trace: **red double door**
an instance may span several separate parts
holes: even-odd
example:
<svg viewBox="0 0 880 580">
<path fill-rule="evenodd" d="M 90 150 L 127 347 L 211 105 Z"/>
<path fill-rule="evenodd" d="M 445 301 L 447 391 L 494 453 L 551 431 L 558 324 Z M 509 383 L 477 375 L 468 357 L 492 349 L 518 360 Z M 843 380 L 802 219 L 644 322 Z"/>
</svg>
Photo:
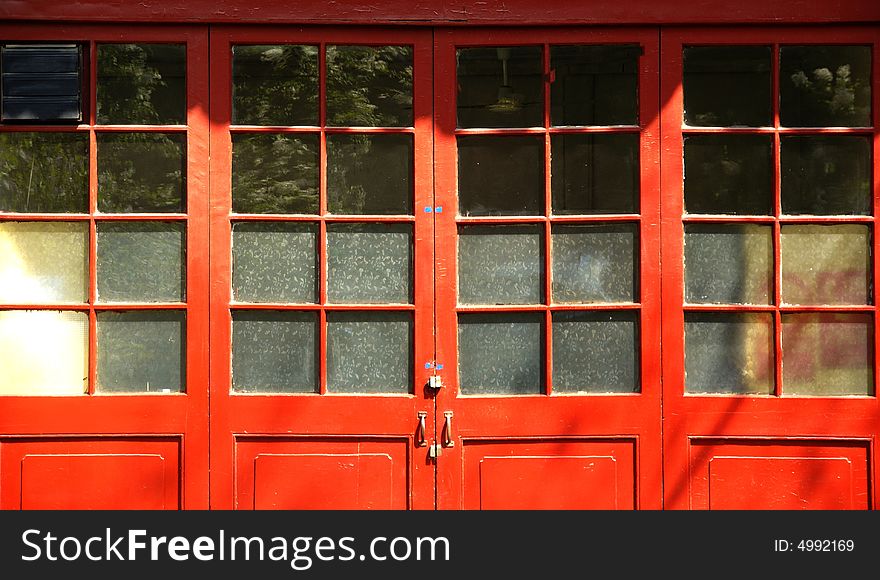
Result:
<svg viewBox="0 0 880 580">
<path fill-rule="evenodd" d="M 97 110 L 102 96 L 101 50 L 104 45 L 185 45 L 185 116 L 177 125 L 91 117 L 70 131 L 88 140 L 88 207 L 73 214 L 0 213 L 0 227 L 25 222 L 86 224 L 87 291 L 79 303 L 2 301 L 2 311 L 84 313 L 88 375 L 81 392 L 54 396 L 7 393 L 0 402 L 0 500 L 4 509 L 69 506 L 246 509 L 623 509 L 794 507 L 872 507 L 876 424 L 873 256 L 860 272 L 870 283 L 843 303 L 790 301 L 786 276 L 795 234 L 850 240 L 826 250 L 874 256 L 872 183 L 866 212 L 791 218 L 780 184 L 787 138 L 827 135 L 865 141 L 869 174 L 878 156 L 872 118 L 852 128 L 787 129 L 779 120 L 780 47 L 824 41 L 803 31 L 751 30 L 748 34 L 650 28 L 404 29 L 211 26 L 169 29 L 16 27 L 17 41 L 85 40 L 90 104 Z M 153 133 L 185 135 L 185 205 L 175 213 L 103 211 L 102 143 L 107 133 Z M 101 228 L 144 220 L 180 223 L 185 235 L 184 292 L 177 299 L 103 300 Z M 151 312 L 131 323 L 186 321 L 174 336 L 186 381 L 168 389 L 112 391 L 110 381 L 110 315 Z M 770 175 L 766 213 L 691 204 L 684 169 L 709 164 L 712 146 L 741 157 L 743 135 L 766 143 Z M 682 86 L 712 111 L 712 83 L 740 73 L 754 46 L 768 51 L 757 76 L 766 75 L 770 117 L 754 126 L 689 123 Z M 750 247 L 734 257 L 759 273 L 742 275 L 729 285 L 765 276 L 766 296 L 700 298 L 694 287 L 727 278 L 723 239 Z M 791 335 L 827 348 L 814 334 L 828 328 L 859 353 L 816 369 L 816 376 L 786 375 L 811 346 L 786 351 Z M 868 47 L 868 106 L 878 111 L 876 30 L 847 29 L 847 44 Z M 717 55 L 682 63 L 690 47 L 743 46 L 746 56 Z M 22 329 L 0 318 L 0 338 Z M 689 138 L 708 147 L 687 158 Z M 0 126 L 10 136 L 27 129 Z"/>
</svg>

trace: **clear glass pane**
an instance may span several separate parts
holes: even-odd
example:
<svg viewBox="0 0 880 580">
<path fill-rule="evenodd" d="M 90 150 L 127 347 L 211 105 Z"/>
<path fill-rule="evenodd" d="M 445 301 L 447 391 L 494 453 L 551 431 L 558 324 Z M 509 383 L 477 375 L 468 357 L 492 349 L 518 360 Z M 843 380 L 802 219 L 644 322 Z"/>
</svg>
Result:
<svg viewBox="0 0 880 580">
<path fill-rule="evenodd" d="M 783 214 L 838 215 L 866 215 L 871 213 L 871 189 L 872 161 L 870 138 L 866 136 L 827 135 L 823 136 L 787 136 L 781 138 L 781 200 Z"/>
<path fill-rule="evenodd" d="M 464 215 L 544 215 L 544 142 L 542 136 L 467 136 L 458 138 L 458 176 L 459 214 Z"/>
<path fill-rule="evenodd" d="M 232 391 L 240 393 L 262 392 L 275 393 L 318 393 L 317 363 L 318 349 L 318 314 L 314 312 L 274 311 L 237 311 L 232 312 Z"/>
<path fill-rule="evenodd" d="M 685 289 L 686 301 L 692 303 L 742 304 L 769 304 L 773 295 L 773 254 L 772 227 L 752 224 L 687 224 L 685 228 L 684 245 Z"/>
<path fill-rule="evenodd" d="M 184 311 L 143 311 L 97 312 L 97 377 L 96 392 L 103 393 L 141 392 L 181 392 L 185 390 L 186 316 Z"/>
<path fill-rule="evenodd" d="M 822 45 L 780 47 L 780 120 L 783 126 L 796 127 L 852 126 L 871 126 L 871 46 Z"/>
<path fill-rule="evenodd" d="M 459 314 L 458 321 L 459 383 L 461 393 L 466 395 L 481 394 L 539 394 L 544 392 L 544 313 L 507 313 L 477 314 Z"/>
<path fill-rule="evenodd" d="M 88 345 L 89 325 L 87 313 L 80 312 L 40 311 L 0 311 L 0 395 L 82 395 L 88 391 Z"/>
<path fill-rule="evenodd" d="M 413 294 L 412 273 L 413 252 L 412 225 L 406 224 L 373 223 L 369 224 L 328 224 L 327 229 L 327 289 L 329 301 L 339 303 L 411 303 Z"/>
<path fill-rule="evenodd" d="M 232 134 L 232 207 L 234 212 L 239 213 L 317 214 L 319 210 L 319 178 L 318 135 L 308 134 Z"/>
<path fill-rule="evenodd" d="M 551 119 L 553 125 L 638 125 L 639 119 L 638 82 L 638 64 L 641 48 L 637 45 L 564 45 L 551 47 L 551 70 L 555 77 L 551 85 Z"/>
<path fill-rule="evenodd" d="M 407 46 L 330 46 L 326 50 L 327 81 L 326 92 L 327 124 L 333 126 L 368 126 L 385 127 L 413 125 L 413 107 L 412 77 L 413 65 L 412 48 Z"/>
<path fill-rule="evenodd" d="M 707 313 L 687 312 L 685 316 L 685 390 L 690 393 L 753 394 L 772 394 L 774 389 L 774 339 L 772 315 L 767 313 Z"/>
<path fill-rule="evenodd" d="M 683 49 L 683 87 L 685 124 L 692 126 L 772 126 L 772 48 L 768 46 L 688 46 Z"/>
<path fill-rule="evenodd" d="M 551 170 L 552 210 L 554 214 L 637 213 L 639 206 L 639 134 L 560 134 L 551 136 Z"/>
<path fill-rule="evenodd" d="M 99 302 L 172 302 L 185 300 L 186 261 L 185 224 L 179 222 L 128 221 L 124 222 L 97 222 L 97 289 Z"/>
<path fill-rule="evenodd" d="M 634 302 L 638 300 L 638 224 L 624 224 L 556 226 L 552 228 L 552 290 L 554 302 Z"/>
<path fill-rule="evenodd" d="M 0 222 L 0 302 L 26 304 L 63 302 L 76 303 L 86 302 L 88 297 L 88 222 Z"/>
<path fill-rule="evenodd" d="M 769 135 L 725 135 L 712 135 L 689 136 L 684 139 L 684 200 L 686 213 L 699 214 L 771 215 L 772 211 L 773 191 L 773 138 Z"/>
<path fill-rule="evenodd" d="M 554 312 L 552 325 L 553 393 L 602 392 L 636 392 L 640 391 L 639 354 L 639 334 L 638 313 L 630 311 L 614 312 Z"/>
<path fill-rule="evenodd" d="M 186 136 L 181 134 L 137 133 L 99 133 L 97 137 L 98 189 L 98 210 L 105 213 L 154 212 L 185 212 L 186 150 Z"/>
<path fill-rule="evenodd" d="M 335 214 L 413 214 L 413 140 L 411 135 L 383 134 L 327 134 L 327 180 L 328 212 Z"/>
<path fill-rule="evenodd" d="M 871 236 L 869 226 L 858 224 L 837 225 L 783 225 L 781 229 L 781 297 L 785 304 L 872 304 Z"/>
<path fill-rule="evenodd" d="M 870 313 L 800 313 L 782 315 L 782 394 L 819 396 L 836 395 L 874 395 L 874 338 L 873 319 Z"/>
<path fill-rule="evenodd" d="M 539 46 L 519 47 L 486 47 L 457 49 L 457 114 L 459 127 L 533 127 L 544 126 L 543 113 L 543 49 Z"/>
<path fill-rule="evenodd" d="M 298 45 L 238 45 L 232 47 L 232 123 L 240 125 L 267 125 L 276 126 L 309 125 L 314 126 L 318 124 L 318 47 Z"/>
<path fill-rule="evenodd" d="M 318 301 L 317 268 L 318 264 L 317 247 L 318 227 L 313 223 L 291 222 L 241 222 L 233 224 L 232 239 L 233 270 L 232 274 L 233 300 L 244 302 L 313 303 Z"/>
<path fill-rule="evenodd" d="M 88 213 L 88 134 L 78 132 L 54 133 L 48 132 L 0 132 L 0 212 L 45 213 Z"/>
<path fill-rule="evenodd" d="M 186 124 L 187 101 L 186 96 L 186 46 L 181 44 L 97 44 L 97 123 L 105 124 Z"/>
<path fill-rule="evenodd" d="M 413 320 L 411 312 L 327 312 L 327 391 L 335 393 L 392 393 L 403 394 L 412 392 L 413 372 Z"/>
<path fill-rule="evenodd" d="M 544 302 L 543 267 L 543 242 L 542 227 L 533 225 L 515 226 L 460 226 L 459 231 L 458 256 L 458 302 L 464 304 L 538 304 Z"/>
</svg>

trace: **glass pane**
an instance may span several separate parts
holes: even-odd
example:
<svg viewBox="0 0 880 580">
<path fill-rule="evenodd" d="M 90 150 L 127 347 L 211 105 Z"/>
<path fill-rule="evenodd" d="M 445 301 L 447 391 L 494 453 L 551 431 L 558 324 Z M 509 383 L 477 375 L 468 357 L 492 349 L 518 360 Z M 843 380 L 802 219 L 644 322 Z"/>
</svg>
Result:
<svg viewBox="0 0 880 580">
<path fill-rule="evenodd" d="M 685 124 L 692 126 L 769 126 L 773 125 L 771 88 L 772 82 L 772 48 L 768 46 L 690 46 L 683 49 L 683 87 Z"/>
<path fill-rule="evenodd" d="M 232 123 L 240 125 L 272 125 L 276 126 L 309 125 L 314 126 L 318 124 L 318 48 L 314 46 L 288 45 L 240 45 L 232 47 L 232 92 Z"/>
<path fill-rule="evenodd" d="M 688 136 L 684 140 L 684 200 L 686 213 L 700 214 L 770 215 L 772 211 L 773 189 L 773 138 L 769 135 L 727 135 Z"/>
<path fill-rule="evenodd" d="M 313 393 L 318 392 L 317 364 L 318 314 L 313 312 L 271 311 L 232 311 L 232 391 L 242 393 L 259 392 L 282 393 L 292 392 Z"/>
<path fill-rule="evenodd" d="M 412 263 L 413 259 L 412 226 L 408 224 L 375 224 L 328 224 L 327 229 L 327 256 L 328 264 L 327 283 L 328 301 L 338 303 L 410 303 L 412 299 Z"/>
<path fill-rule="evenodd" d="M 96 392 L 105 393 L 134 392 L 181 392 L 185 390 L 186 323 L 184 311 L 144 311 L 97 312 L 97 379 Z"/>
<path fill-rule="evenodd" d="M 412 48 L 405 46 L 331 46 L 326 48 L 327 84 L 326 91 L 327 124 L 333 126 L 368 126 L 385 127 L 413 125 L 413 110 L 412 73 L 413 67 Z"/>
<path fill-rule="evenodd" d="M 830 395 L 874 395 L 874 332 L 872 315 L 868 313 L 801 313 L 782 315 L 783 394 L 823 396 Z"/>
<path fill-rule="evenodd" d="M 88 213 L 88 135 L 84 133 L 14 132 L 1 132 L 0 137 L 0 212 L 47 213 Z"/>
<path fill-rule="evenodd" d="M 459 214 L 464 215 L 544 215 L 544 142 L 542 136 L 468 136 L 458 138 L 458 174 Z"/>
<path fill-rule="evenodd" d="M 185 212 L 186 148 L 186 136 L 181 134 L 137 133 L 99 133 L 97 137 L 98 189 L 98 210 L 105 213 L 154 212 Z"/>
<path fill-rule="evenodd" d="M 552 289 L 554 302 L 634 302 L 638 300 L 637 292 L 638 232 L 636 224 L 554 226 L 552 230 Z"/>
<path fill-rule="evenodd" d="M 540 46 L 521 47 L 489 47 L 457 49 L 457 105 L 458 127 L 533 127 L 544 126 L 543 113 L 543 52 Z"/>
<path fill-rule="evenodd" d="M 551 158 L 552 209 L 554 214 L 637 213 L 639 205 L 639 134 L 561 134 L 551 136 L 552 153 Z"/>
<path fill-rule="evenodd" d="M 97 50 L 97 122 L 101 124 L 186 124 L 187 101 L 186 94 L 186 45 L 164 44 L 99 44 Z"/>
<path fill-rule="evenodd" d="M 413 379 L 413 321 L 411 312 L 327 312 L 327 392 L 354 393 L 410 393 Z"/>
<path fill-rule="evenodd" d="M 460 314 L 458 320 L 459 381 L 461 393 L 467 395 L 478 394 L 539 394 L 544 392 L 543 356 L 544 352 L 544 313 L 512 313 L 482 314 Z"/>
<path fill-rule="evenodd" d="M 781 193 L 782 211 L 786 214 L 841 215 L 866 215 L 871 213 L 871 146 L 868 136 L 789 136 L 781 138 Z"/>
<path fill-rule="evenodd" d="M 852 126 L 871 126 L 871 46 L 812 45 L 808 46 L 780 46 L 780 121 L 783 126 L 797 127 Z"/>
<path fill-rule="evenodd" d="M 41 311 L 0 311 L 0 395 L 82 395 L 88 391 L 88 343 L 89 323 L 87 314 L 79 312 Z"/>
<path fill-rule="evenodd" d="M 328 212 L 335 214 L 412 214 L 413 182 L 413 141 L 411 135 L 376 134 L 372 135 L 337 134 L 327 136 L 327 180 Z"/>
<path fill-rule="evenodd" d="M 313 303 L 318 301 L 317 258 L 317 243 L 318 229 L 316 224 L 296 222 L 241 222 L 233 224 L 232 243 L 233 270 L 232 274 L 233 300 L 244 302 Z"/>
<path fill-rule="evenodd" d="M 686 302 L 694 303 L 745 304 L 770 304 L 773 293 L 773 255 L 772 226 L 745 224 L 689 224 L 685 226 L 684 249 L 685 281 Z"/>
<path fill-rule="evenodd" d="M 185 223 L 147 221 L 141 222 L 128 221 L 124 222 L 97 222 L 97 289 L 99 302 L 172 302 L 185 300 L 185 258 L 186 252 Z"/>
<path fill-rule="evenodd" d="M 458 256 L 458 271 L 459 303 L 468 304 L 538 304 L 544 302 L 543 267 L 543 236 L 541 226 L 528 225 L 524 226 L 460 226 L 459 231 Z"/>
<path fill-rule="evenodd" d="M 781 229 L 781 295 L 783 303 L 794 304 L 872 304 L 871 236 L 869 226 L 857 224 L 840 225 L 783 225 Z"/>
<path fill-rule="evenodd" d="M 78 303 L 86 302 L 88 297 L 88 222 L 0 222 L 0 297 L 0 302 L 26 304 L 63 302 Z"/>
<path fill-rule="evenodd" d="M 764 313 L 705 313 L 687 312 L 685 316 L 685 388 L 688 393 L 753 394 L 772 394 L 774 389 L 774 339 L 772 315 Z"/>
<path fill-rule="evenodd" d="M 319 213 L 319 201 L 318 136 L 307 134 L 232 134 L 232 208 L 236 213 L 315 214 Z"/>
<path fill-rule="evenodd" d="M 553 125 L 639 125 L 638 86 L 638 64 L 641 48 L 636 45 L 608 45 L 580 46 L 551 46 L 551 75 L 556 74 L 551 86 L 551 117 Z"/>
<path fill-rule="evenodd" d="M 639 346 L 638 313 L 629 311 L 616 312 L 557 312 L 553 314 L 552 340 L 553 374 L 553 393 L 599 392 L 639 392 Z"/>
</svg>

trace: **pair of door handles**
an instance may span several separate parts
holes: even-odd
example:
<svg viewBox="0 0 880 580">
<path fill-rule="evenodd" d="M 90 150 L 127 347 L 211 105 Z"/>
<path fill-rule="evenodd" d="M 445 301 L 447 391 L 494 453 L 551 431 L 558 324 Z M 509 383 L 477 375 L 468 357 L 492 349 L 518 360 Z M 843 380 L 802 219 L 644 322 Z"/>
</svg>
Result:
<svg viewBox="0 0 880 580">
<path fill-rule="evenodd" d="M 454 447 L 454 442 L 452 422 L 453 415 L 453 411 L 444 411 L 445 418 L 441 436 L 441 446 L 447 448 Z M 421 447 L 428 447 L 426 435 L 426 423 L 427 411 L 418 411 L 418 418 L 419 420 L 416 437 L 416 446 Z"/>
</svg>

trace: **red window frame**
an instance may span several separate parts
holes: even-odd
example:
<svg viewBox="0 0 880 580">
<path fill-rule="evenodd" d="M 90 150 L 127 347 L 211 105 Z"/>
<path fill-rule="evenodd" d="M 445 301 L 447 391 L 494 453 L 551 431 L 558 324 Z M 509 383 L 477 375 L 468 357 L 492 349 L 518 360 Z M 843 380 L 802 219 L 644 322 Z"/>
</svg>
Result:
<svg viewBox="0 0 880 580">
<path fill-rule="evenodd" d="M 876 217 L 880 202 L 877 177 L 880 173 L 880 132 L 876 126 L 880 107 L 880 31 L 875 27 L 820 27 L 786 28 L 663 28 L 661 49 L 664 59 L 661 89 L 663 146 L 662 157 L 663 347 L 664 463 L 664 496 L 666 509 L 688 509 L 704 507 L 700 483 L 710 458 L 705 449 L 706 441 L 734 444 L 744 441 L 803 445 L 803 449 L 819 449 L 827 442 L 858 443 L 869 449 L 868 488 L 858 492 L 858 499 L 873 507 L 877 473 L 874 438 L 880 419 L 880 405 L 876 391 L 878 384 L 878 308 L 877 275 L 880 262 Z M 859 44 L 872 46 L 872 126 L 868 128 L 783 128 L 779 120 L 779 45 Z M 873 377 L 875 393 L 870 396 L 793 396 L 780 391 L 782 367 L 781 318 L 787 312 L 859 312 L 873 314 Z M 871 304 L 862 306 L 787 306 L 780 299 L 780 226 L 793 223 L 843 224 L 850 223 L 871 224 L 873 284 Z M 781 214 L 779 145 L 781 136 L 808 134 L 872 135 L 872 213 L 867 216 L 850 217 L 814 216 L 786 216 Z M 772 45 L 773 127 L 760 129 L 725 129 L 685 127 L 683 118 L 682 49 L 689 45 Z M 773 314 L 775 387 L 773 395 L 708 395 L 684 392 L 685 367 L 684 314 L 691 311 L 762 312 Z M 773 178 L 773 215 L 767 217 L 733 216 L 688 216 L 683 209 L 683 134 L 722 134 L 771 134 L 774 145 Z M 684 298 L 683 234 L 686 223 L 713 223 L 770 224 L 773 229 L 773 297 L 768 306 L 728 306 L 687 304 Z"/>
<path fill-rule="evenodd" d="M 176 502 L 168 501 L 165 508 L 205 509 L 208 502 L 208 268 L 208 202 L 205 172 L 208 162 L 208 106 L 207 29 L 193 26 L 135 28 L 116 25 L 68 25 L 9 24 L 0 27 L 0 37 L 7 41 L 46 42 L 66 41 L 83 43 L 85 90 L 83 97 L 84 121 L 76 126 L 7 124 L 0 126 L 0 131 L 78 132 L 88 134 L 88 214 L 3 213 L 0 217 L 3 221 L 76 221 L 89 223 L 88 300 L 81 304 L 2 304 L 0 308 L 20 310 L 62 310 L 89 313 L 88 394 L 78 396 L 4 396 L 0 402 L 0 445 L 16 442 L 56 442 L 60 448 L 76 448 L 77 440 L 93 452 L 108 448 L 136 437 L 143 441 L 172 441 L 179 454 L 178 480 L 174 485 L 179 492 Z M 186 387 L 181 393 L 108 395 L 94 393 L 98 351 L 96 313 L 109 311 L 170 309 L 186 311 Z M 96 221 L 117 222 L 134 220 L 160 220 L 186 223 L 186 301 L 181 303 L 99 303 L 96 299 Z M 97 43 L 182 43 L 186 45 L 186 125 L 98 125 L 96 121 Z M 128 131 L 186 134 L 186 212 L 178 214 L 98 214 L 96 134 Z M 3 507 L 19 502 L 11 486 L 0 498 Z"/>
</svg>

